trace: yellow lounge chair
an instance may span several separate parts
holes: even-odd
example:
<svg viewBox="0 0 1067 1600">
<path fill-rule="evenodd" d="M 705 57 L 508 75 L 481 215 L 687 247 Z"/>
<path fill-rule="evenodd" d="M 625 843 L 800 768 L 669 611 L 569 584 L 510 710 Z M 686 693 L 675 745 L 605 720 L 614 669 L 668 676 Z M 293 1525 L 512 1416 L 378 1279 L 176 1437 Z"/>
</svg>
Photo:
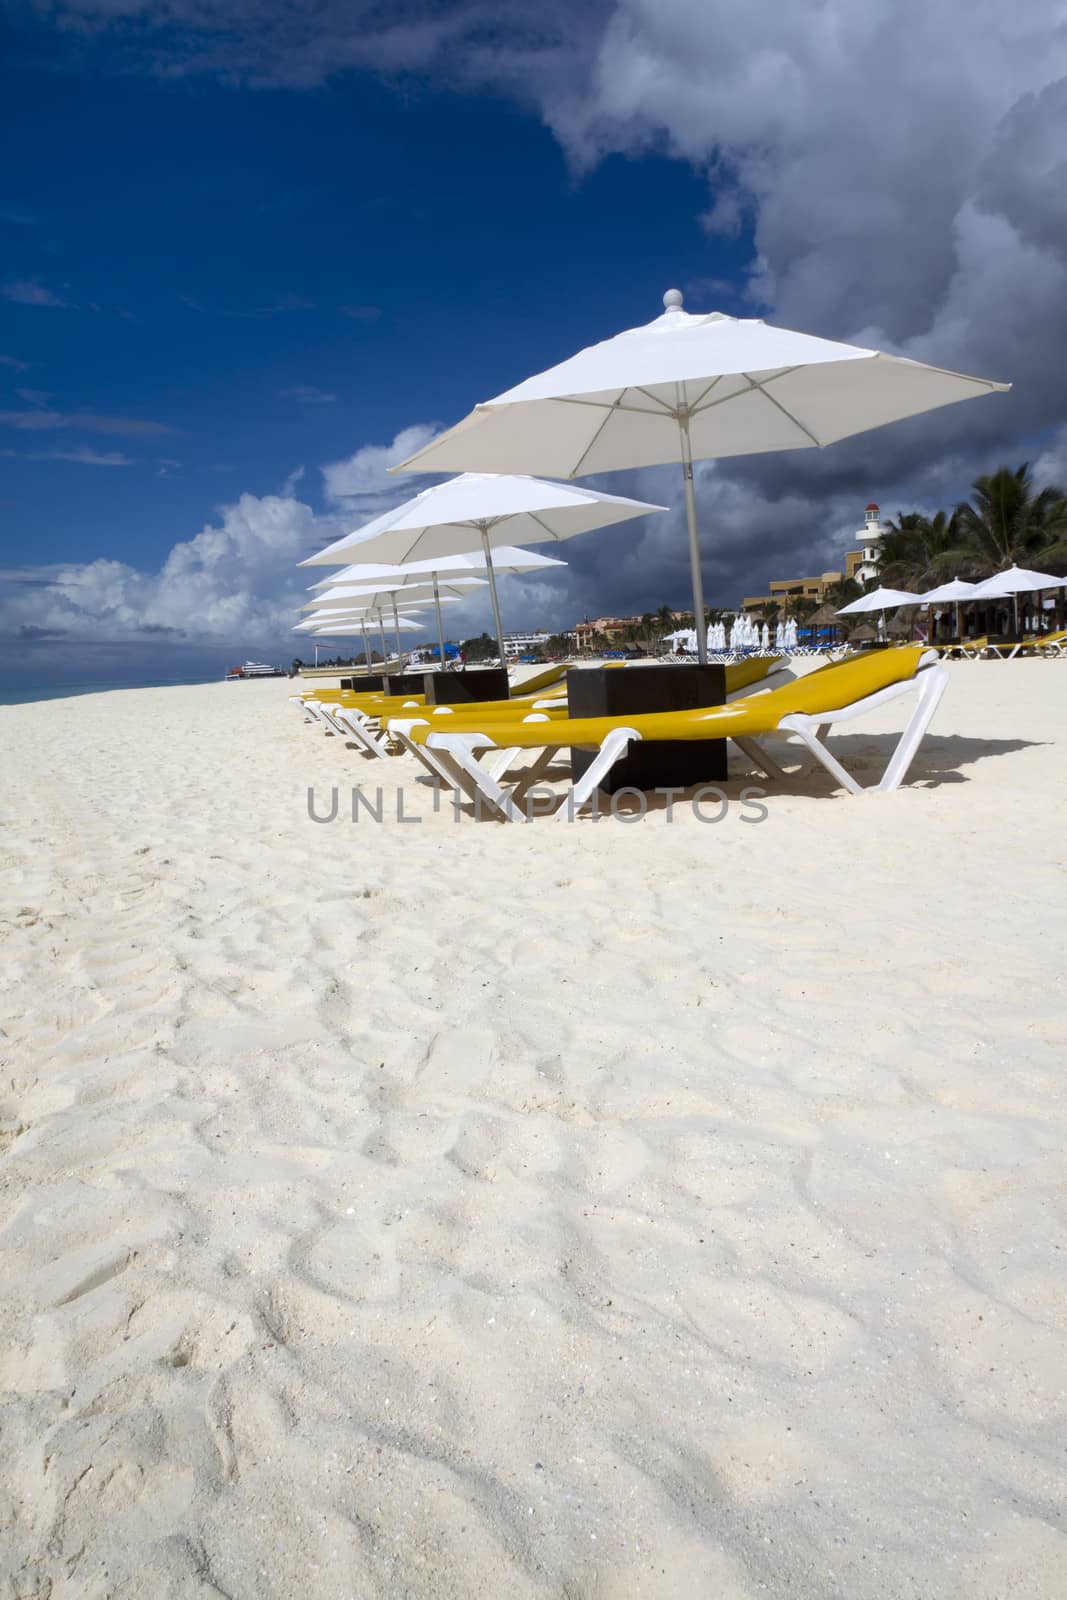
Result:
<svg viewBox="0 0 1067 1600">
<path fill-rule="evenodd" d="M 1012 656 L 1025 652 L 1038 656 L 1058 657 L 1067 654 L 1067 630 L 1059 630 L 1044 635 L 1032 637 L 1022 641 L 1013 649 Z"/>
<path fill-rule="evenodd" d="M 642 715 L 626 718 L 548 719 L 540 712 L 521 722 L 483 722 L 481 729 L 449 727 L 447 733 L 426 722 L 407 725 L 406 734 L 414 745 L 421 746 L 448 783 L 508 821 L 530 820 L 516 802 L 542 773 L 558 750 L 575 746 L 597 748 L 597 757 L 565 797 L 556 818 L 570 818 L 593 798 L 599 783 L 636 739 L 689 740 L 730 739 L 770 778 L 783 781 L 787 775 L 759 744 L 760 737 L 773 733 L 794 734 L 850 794 L 864 791 L 824 745 L 831 724 L 851 720 L 904 694 L 916 693 L 917 705 L 875 789 L 885 791 L 900 786 L 946 687 L 948 675 L 934 653 L 919 645 L 864 655 L 830 665 L 782 687 L 707 709 Z M 524 770 L 512 793 L 499 782 L 517 750 L 533 748 L 542 752 L 532 766 Z M 505 756 L 492 773 L 480 764 L 479 756 L 498 749 Z"/>
<path fill-rule="evenodd" d="M 406 752 L 415 756 L 434 779 L 452 788 L 459 788 L 450 771 L 439 762 L 425 741 L 425 731 L 417 740 L 411 737 L 411 729 L 439 726 L 451 732 L 478 732 L 488 725 L 498 728 L 528 722 L 559 721 L 568 718 L 568 706 L 565 692 L 552 699 L 546 698 L 525 706 L 512 702 L 484 702 L 479 705 L 458 705 L 454 707 L 425 708 L 421 714 L 390 718 L 385 727 L 399 754 Z M 795 676 L 780 657 L 754 657 L 725 665 L 726 699 L 730 700 L 769 676 Z M 513 747 L 503 744 L 504 758 L 490 769 L 499 777 L 514 757 Z M 537 770 L 543 770 L 545 762 L 541 760 Z M 527 785 L 534 779 L 528 774 Z"/>
</svg>

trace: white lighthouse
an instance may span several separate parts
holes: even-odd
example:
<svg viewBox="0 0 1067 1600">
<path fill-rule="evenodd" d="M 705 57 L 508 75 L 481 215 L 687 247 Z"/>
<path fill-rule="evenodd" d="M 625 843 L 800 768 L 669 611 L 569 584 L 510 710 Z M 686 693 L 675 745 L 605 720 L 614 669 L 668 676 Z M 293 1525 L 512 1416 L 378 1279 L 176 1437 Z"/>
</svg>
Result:
<svg viewBox="0 0 1067 1600">
<path fill-rule="evenodd" d="M 877 578 L 880 540 L 887 530 L 880 520 L 880 511 L 878 505 L 872 502 L 867 505 L 864 516 L 864 526 L 853 535 L 863 548 L 848 553 L 847 562 L 848 575 L 863 585 Z"/>
</svg>

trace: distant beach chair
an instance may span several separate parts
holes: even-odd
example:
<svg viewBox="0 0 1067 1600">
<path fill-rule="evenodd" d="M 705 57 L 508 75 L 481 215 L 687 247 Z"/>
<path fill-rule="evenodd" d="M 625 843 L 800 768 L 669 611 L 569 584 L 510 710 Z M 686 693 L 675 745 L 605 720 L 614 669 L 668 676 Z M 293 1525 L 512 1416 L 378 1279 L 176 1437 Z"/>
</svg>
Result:
<svg viewBox="0 0 1067 1600">
<path fill-rule="evenodd" d="M 972 639 L 960 640 L 946 644 L 928 647 L 936 650 L 947 659 L 968 659 L 981 660 L 990 647 L 989 635 L 984 635 Z"/>
<path fill-rule="evenodd" d="M 1002 652 L 1009 647 L 991 645 L 1003 659 L 1012 659 L 1021 654 L 1026 654 L 1051 658 L 1067 655 L 1067 630 L 1059 630 L 1045 635 L 1035 636 L 1016 642 L 1005 657 Z"/>
<path fill-rule="evenodd" d="M 832 724 L 853 720 L 905 694 L 915 693 L 917 705 L 891 756 L 880 781 L 872 787 L 882 792 L 897 788 L 904 779 L 944 691 L 949 676 L 933 652 L 918 646 L 871 653 L 831 665 L 785 685 L 707 709 L 638 715 L 632 718 L 551 719 L 541 712 L 521 721 L 439 729 L 424 720 L 405 722 L 403 738 L 426 758 L 430 771 L 492 813 L 509 822 L 530 820 L 518 803 L 560 750 L 575 747 L 595 747 L 598 756 L 564 796 L 556 818 L 572 817 L 593 799 L 600 783 L 635 740 L 731 740 L 769 778 L 783 783 L 789 777 L 758 742 L 765 734 L 796 735 L 816 759 L 850 794 L 862 793 L 861 786 L 826 747 L 825 740 Z M 519 750 L 540 751 L 532 765 L 522 770 L 510 789 L 502 782 Z"/>
</svg>

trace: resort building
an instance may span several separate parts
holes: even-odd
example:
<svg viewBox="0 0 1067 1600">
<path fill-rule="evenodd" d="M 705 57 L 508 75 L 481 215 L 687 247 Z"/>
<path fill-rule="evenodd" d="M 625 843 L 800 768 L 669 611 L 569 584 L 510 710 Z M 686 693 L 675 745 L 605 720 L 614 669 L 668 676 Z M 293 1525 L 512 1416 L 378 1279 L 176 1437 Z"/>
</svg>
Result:
<svg viewBox="0 0 1067 1600">
<path fill-rule="evenodd" d="M 542 629 L 523 633 L 507 633 L 504 637 L 505 656 L 509 659 L 518 657 L 528 652 L 540 650 L 551 636 L 547 630 Z"/>
<path fill-rule="evenodd" d="M 783 608 L 788 598 L 801 597 L 822 603 L 829 588 L 842 580 L 842 572 L 830 571 L 818 576 L 771 581 L 768 594 L 744 597 L 741 608 L 746 612 L 760 612 L 773 603 Z"/>
<path fill-rule="evenodd" d="M 872 502 L 866 507 L 864 527 L 853 536 L 861 545 L 861 550 L 848 552 L 846 556 L 846 574 L 861 584 L 865 584 L 877 578 L 880 553 L 879 542 L 887 530 L 880 520 L 879 506 Z"/>
<path fill-rule="evenodd" d="M 641 624 L 641 617 L 636 615 L 627 617 L 613 616 L 603 616 L 591 620 L 587 618 L 582 622 L 576 625 L 572 632 L 576 647 L 580 649 L 591 647 L 598 636 L 614 641 L 620 639 L 628 629 Z"/>
<path fill-rule="evenodd" d="M 862 548 L 846 553 L 845 573 L 834 571 L 811 577 L 772 581 L 769 585 L 769 594 L 745 596 L 741 608 L 747 612 L 759 612 L 773 603 L 782 606 L 790 597 L 801 597 L 821 603 L 825 600 L 828 589 L 848 577 L 863 585 L 877 579 L 879 558 L 879 542 L 887 530 L 880 521 L 879 506 L 872 502 L 865 509 L 864 526 L 852 536 Z"/>
</svg>

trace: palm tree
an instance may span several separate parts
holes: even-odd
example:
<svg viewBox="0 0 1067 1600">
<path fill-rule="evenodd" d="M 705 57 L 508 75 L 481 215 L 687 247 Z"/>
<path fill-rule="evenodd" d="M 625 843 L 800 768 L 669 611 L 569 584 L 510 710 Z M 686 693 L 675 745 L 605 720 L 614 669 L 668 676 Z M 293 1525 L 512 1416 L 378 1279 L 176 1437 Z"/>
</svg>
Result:
<svg viewBox="0 0 1067 1600">
<path fill-rule="evenodd" d="M 938 511 L 932 518 L 918 512 L 899 513 L 895 522 L 890 518 L 887 532 L 880 541 L 878 581 L 880 585 L 914 591 L 932 587 L 956 575 L 971 576 L 975 565 L 975 555 L 964 539 L 958 514 Z"/>
<path fill-rule="evenodd" d="M 831 605 L 835 612 L 854 600 L 859 598 L 863 592 L 861 585 L 853 577 L 845 577 L 827 586 L 823 600 Z"/>
<path fill-rule="evenodd" d="M 972 569 L 978 576 L 1003 570 L 1013 565 L 1064 565 L 1067 561 L 1067 496 L 1062 488 L 1050 485 L 1035 493 L 1028 462 L 1016 469 L 1003 467 L 974 481 L 972 501 L 961 503 L 955 514 L 962 539 L 972 554 Z"/>
</svg>

